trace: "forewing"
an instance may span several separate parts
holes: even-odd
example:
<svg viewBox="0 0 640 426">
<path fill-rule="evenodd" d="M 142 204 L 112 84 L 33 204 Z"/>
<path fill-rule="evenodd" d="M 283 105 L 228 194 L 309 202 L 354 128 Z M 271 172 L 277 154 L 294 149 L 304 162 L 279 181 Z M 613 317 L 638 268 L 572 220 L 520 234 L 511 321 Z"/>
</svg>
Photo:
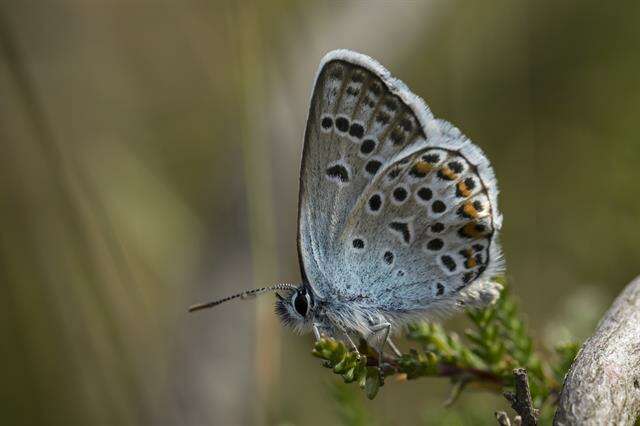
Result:
<svg viewBox="0 0 640 426">
<path fill-rule="evenodd" d="M 410 144 L 420 130 L 415 116 L 389 88 L 384 76 L 384 69 L 366 56 L 347 51 L 334 51 L 325 57 L 320 67 L 311 99 L 306 131 L 301 172 L 299 216 L 299 249 L 303 270 L 316 290 L 321 293 L 329 286 L 340 285 L 332 278 L 346 266 L 340 262 L 334 262 L 343 249 L 336 243 L 357 200 L 376 174 L 404 147 Z"/>
<path fill-rule="evenodd" d="M 334 51 L 326 56 L 319 70 L 311 100 L 306 132 L 301 174 L 299 217 L 299 248 L 303 271 L 320 296 L 328 291 L 352 295 L 403 309 L 410 309 L 409 305 L 423 306 L 435 298 L 451 295 L 478 278 L 489 266 L 496 249 L 493 239 L 500 219 L 495 202 L 497 191 L 490 166 L 482 153 L 448 123 L 434 119 L 424 103 L 376 62 L 366 56 L 347 51 Z M 466 179 L 475 179 L 476 187 L 464 189 Z M 432 199 L 426 199 L 427 190 L 432 191 Z"/>
</svg>

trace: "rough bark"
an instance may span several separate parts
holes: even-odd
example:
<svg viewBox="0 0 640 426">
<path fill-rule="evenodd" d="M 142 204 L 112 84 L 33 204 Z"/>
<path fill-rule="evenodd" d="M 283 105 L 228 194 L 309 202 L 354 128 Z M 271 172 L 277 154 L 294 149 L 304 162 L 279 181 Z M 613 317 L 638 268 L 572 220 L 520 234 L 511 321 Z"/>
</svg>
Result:
<svg viewBox="0 0 640 426">
<path fill-rule="evenodd" d="M 510 402 L 512 407 L 519 415 L 523 426 L 536 426 L 540 411 L 534 408 L 529 386 L 527 370 L 523 368 L 514 369 L 515 383 L 515 393 L 507 392 L 504 395 L 506 399 Z"/>
<path fill-rule="evenodd" d="M 554 425 L 598 425 L 602 424 L 633 425 L 640 412 L 640 277 L 636 277 L 618 297 L 598 325 L 595 334 L 585 342 L 566 377 L 559 404 L 554 420 Z"/>
</svg>

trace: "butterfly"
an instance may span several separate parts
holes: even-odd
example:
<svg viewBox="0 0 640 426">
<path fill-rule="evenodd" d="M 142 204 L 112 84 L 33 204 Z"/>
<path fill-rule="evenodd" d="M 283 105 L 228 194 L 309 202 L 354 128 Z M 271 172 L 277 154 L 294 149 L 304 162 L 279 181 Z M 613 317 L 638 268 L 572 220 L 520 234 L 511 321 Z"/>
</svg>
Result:
<svg viewBox="0 0 640 426">
<path fill-rule="evenodd" d="M 381 356 L 387 342 L 395 354 L 400 353 L 389 337 L 409 322 L 436 318 L 468 305 L 481 306 L 495 300 L 499 287 L 491 279 L 504 269 L 498 237 L 502 219 L 497 203 L 497 183 L 491 166 L 484 153 L 449 122 L 434 118 L 425 102 L 375 60 L 363 54 L 347 50 L 335 50 L 327 54 L 320 63 L 311 97 L 305 134 L 300 179 L 298 218 L 298 252 L 302 281 L 301 285 L 281 284 L 247 291 L 216 301 L 192 306 L 191 311 L 214 306 L 236 298 L 246 298 L 268 292 L 277 292 L 276 311 L 283 323 L 299 332 L 313 331 L 317 340 L 326 335 L 346 340 L 357 351 L 352 337 L 381 336 L 378 350 Z"/>
</svg>

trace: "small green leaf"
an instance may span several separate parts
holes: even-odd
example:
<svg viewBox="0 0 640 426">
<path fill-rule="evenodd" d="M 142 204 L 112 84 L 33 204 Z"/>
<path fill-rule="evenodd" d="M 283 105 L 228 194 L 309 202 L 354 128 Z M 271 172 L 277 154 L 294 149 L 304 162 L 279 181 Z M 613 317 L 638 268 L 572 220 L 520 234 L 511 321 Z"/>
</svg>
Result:
<svg viewBox="0 0 640 426">
<path fill-rule="evenodd" d="M 365 386 L 365 391 L 367 398 L 371 400 L 374 399 L 378 392 L 380 387 L 383 385 L 380 374 L 377 368 L 369 367 L 367 370 Z"/>
</svg>

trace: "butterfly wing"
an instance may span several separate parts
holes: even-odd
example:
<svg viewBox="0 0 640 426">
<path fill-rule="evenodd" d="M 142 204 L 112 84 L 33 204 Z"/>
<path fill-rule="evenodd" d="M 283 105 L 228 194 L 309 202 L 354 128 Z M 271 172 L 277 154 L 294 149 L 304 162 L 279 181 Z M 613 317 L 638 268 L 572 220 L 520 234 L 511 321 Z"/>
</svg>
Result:
<svg viewBox="0 0 640 426">
<path fill-rule="evenodd" d="M 363 65 L 375 64 L 367 57 L 353 52 L 341 50 L 328 53 L 320 65 L 311 100 L 306 130 L 301 172 L 299 207 L 299 251 L 302 269 L 317 292 L 333 291 L 338 284 L 332 278 L 344 268 L 343 262 L 335 262 L 343 249 L 336 244 L 336 239 L 343 232 L 347 217 L 351 212 L 360 195 L 387 161 L 407 143 L 405 132 L 392 132 L 401 117 L 401 100 L 390 91 L 384 80 L 386 71 L 380 66 L 375 70 Z M 405 127 L 419 128 L 415 119 L 407 114 Z M 383 142 L 393 136 L 397 141 L 393 147 L 387 147 Z"/>
<path fill-rule="evenodd" d="M 418 311 L 440 299 L 448 298 L 492 272 L 499 264 L 499 250 L 495 239 L 500 225 L 495 178 L 488 161 L 481 151 L 449 123 L 434 119 L 424 102 L 379 64 L 368 57 L 354 52 L 340 50 L 329 53 L 321 63 L 311 100 L 305 138 L 301 175 L 299 218 L 299 251 L 303 271 L 318 294 L 337 293 L 396 311 Z"/>
</svg>

